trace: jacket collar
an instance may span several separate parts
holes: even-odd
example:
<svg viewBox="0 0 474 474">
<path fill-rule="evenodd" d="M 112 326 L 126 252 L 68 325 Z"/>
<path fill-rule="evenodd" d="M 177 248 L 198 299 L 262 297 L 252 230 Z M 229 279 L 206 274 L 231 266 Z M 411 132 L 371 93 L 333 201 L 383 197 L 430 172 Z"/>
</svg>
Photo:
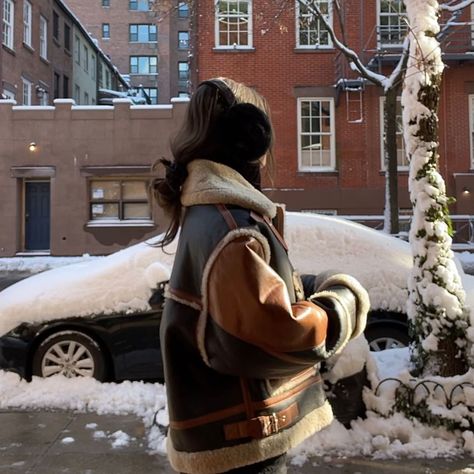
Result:
<svg viewBox="0 0 474 474">
<path fill-rule="evenodd" d="M 225 165 L 207 160 L 194 160 L 187 165 L 188 175 L 183 185 L 181 196 L 181 204 L 186 207 L 194 205 L 211 204 L 222 204 L 235 205 L 252 210 L 266 217 L 273 218 L 276 214 L 276 205 L 271 201 L 262 193 L 256 189 L 235 170 Z"/>
</svg>

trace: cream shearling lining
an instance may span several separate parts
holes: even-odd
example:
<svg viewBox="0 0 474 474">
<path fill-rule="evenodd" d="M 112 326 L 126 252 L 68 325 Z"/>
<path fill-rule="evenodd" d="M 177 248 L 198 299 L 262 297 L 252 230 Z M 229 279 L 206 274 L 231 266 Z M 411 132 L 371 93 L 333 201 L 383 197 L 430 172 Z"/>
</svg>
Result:
<svg viewBox="0 0 474 474">
<path fill-rule="evenodd" d="M 223 203 L 231 205 L 235 205 L 252 210 L 260 214 L 270 218 L 274 218 L 276 214 L 276 205 L 262 193 L 256 189 L 236 171 L 225 165 L 207 160 L 194 160 L 188 164 L 187 168 L 188 172 L 188 176 L 183 185 L 181 196 L 181 204 L 185 207 L 203 204 L 219 204 Z"/>
<path fill-rule="evenodd" d="M 356 325 L 351 336 L 352 339 L 357 337 L 365 330 L 367 319 L 367 315 L 370 309 L 370 300 L 367 292 L 357 279 L 349 275 L 340 273 L 331 275 L 329 278 L 325 279 L 319 287 L 317 292 L 320 292 L 333 286 L 343 285 L 352 291 L 356 297 L 357 301 L 356 320 Z"/>
<path fill-rule="evenodd" d="M 196 452 L 192 453 L 179 451 L 174 449 L 169 435 L 167 439 L 167 452 L 172 467 L 179 472 L 198 474 L 213 474 L 220 473 L 246 465 L 250 465 L 284 453 L 300 443 L 313 434 L 329 425 L 334 418 L 330 404 L 326 401 L 323 405 L 312 411 L 293 426 L 269 437 L 230 447 L 222 448 L 217 450 Z"/>
</svg>

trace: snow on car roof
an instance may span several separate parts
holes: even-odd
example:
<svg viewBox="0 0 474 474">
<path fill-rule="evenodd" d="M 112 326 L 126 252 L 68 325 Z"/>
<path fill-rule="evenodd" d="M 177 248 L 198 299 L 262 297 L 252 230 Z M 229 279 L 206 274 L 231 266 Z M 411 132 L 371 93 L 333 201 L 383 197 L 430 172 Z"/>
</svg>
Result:
<svg viewBox="0 0 474 474">
<path fill-rule="evenodd" d="M 110 314 L 116 312 L 132 312 L 150 309 L 148 301 L 154 288 L 161 282 L 169 279 L 173 258 L 174 246 L 167 247 L 166 254 L 160 247 L 149 245 L 158 242 L 161 236 L 154 239 L 134 245 L 105 257 L 52 269 L 20 281 L 0 292 L 0 335 L 4 334 L 22 323 L 42 322 L 76 316 L 88 316 L 94 314 Z"/>
<path fill-rule="evenodd" d="M 70 317 L 121 312 L 134 312 L 149 309 L 148 301 L 154 288 L 170 276 L 177 239 L 163 251 L 160 247 L 149 245 L 160 241 L 161 235 L 151 240 L 134 245 L 105 257 L 52 269 L 21 281 L 0 292 L 0 336 L 24 322 L 41 322 Z M 407 280 L 412 263 L 409 243 L 362 225 L 338 218 L 312 214 L 287 212 L 285 222 L 285 238 L 288 244 L 291 261 L 299 273 L 318 273 L 325 270 L 333 269 L 353 275 L 368 289 L 372 308 L 404 312 L 407 298 Z M 474 290 L 474 277 L 465 274 L 460 270 L 466 290 Z M 474 303 L 474 291 L 470 291 L 467 302 Z"/>
<path fill-rule="evenodd" d="M 300 273 L 318 273 L 325 270 L 332 269 L 353 275 L 368 289 L 372 308 L 404 312 L 407 298 L 407 280 L 412 261 L 409 244 L 392 236 L 344 219 L 312 214 L 286 213 L 285 238 L 289 247 L 290 260 Z"/>
</svg>

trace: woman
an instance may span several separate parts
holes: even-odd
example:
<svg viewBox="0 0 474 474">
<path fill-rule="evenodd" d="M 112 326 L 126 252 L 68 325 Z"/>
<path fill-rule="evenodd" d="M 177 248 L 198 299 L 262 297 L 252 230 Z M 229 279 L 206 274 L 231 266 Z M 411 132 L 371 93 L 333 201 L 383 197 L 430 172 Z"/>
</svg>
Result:
<svg viewBox="0 0 474 474">
<path fill-rule="evenodd" d="M 285 452 L 332 421 L 332 411 L 325 397 L 317 364 L 340 351 L 350 338 L 358 336 L 364 329 L 369 305 L 367 293 L 355 279 L 346 275 L 328 274 L 305 278 L 306 299 L 301 281 L 290 264 L 283 238 L 272 224 L 277 207 L 260 192 L 260 170 L 272 145 L 273 134 L 264 99 L 251 89 L 226 78 L 202 82 L 192 97 L 183 126 L 172 143 L 174 162 L 162 160 L 166 167 L 166 178 L 155 185 L 157 200 L 172 217 L 162 245 L 172 242 L 181 226 L 180 236 L 161 324 L 161 338 L 170 421 L 168 453 L 171 464 L 177 471 L 196 474 L 231 472 L 238 473 L 286 472 Z"/>
</svg>

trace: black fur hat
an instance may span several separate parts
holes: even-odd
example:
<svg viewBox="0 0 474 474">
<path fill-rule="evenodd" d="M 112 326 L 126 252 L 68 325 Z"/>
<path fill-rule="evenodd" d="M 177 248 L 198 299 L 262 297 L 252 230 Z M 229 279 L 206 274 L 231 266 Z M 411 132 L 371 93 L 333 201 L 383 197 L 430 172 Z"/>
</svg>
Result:
<svg viewBox="0 0 474 474">
<path fill-rule="evenodd" d="M 257 107 L 249 103 L 240 103 L 232 106 L 223 114 L 219 120 L 218 129 L 218 137 L 225 154 L 231 162 L 242 161 L 251 162 L 260 158 L 267 152 L 271 145 L 272 141 L 272 128 L 267 115 Z"/>
</svg>

